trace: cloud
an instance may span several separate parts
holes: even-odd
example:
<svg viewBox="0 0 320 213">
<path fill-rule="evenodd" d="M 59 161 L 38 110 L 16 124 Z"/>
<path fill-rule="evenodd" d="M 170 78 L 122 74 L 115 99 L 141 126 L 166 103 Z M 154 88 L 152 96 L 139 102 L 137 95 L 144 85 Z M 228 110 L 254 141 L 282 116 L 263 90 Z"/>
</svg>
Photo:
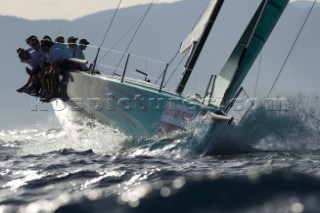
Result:
<svg viewBox="0 0 320 213">
<path fill-rule="evenodd" d="M 13 16 L 30 20 L 53 19 L 73 20 L 79 18 L 83 16 L 110 9 L 115 9 L 120 1 L 118 0 L 87 0 L 83 1 L 75 0 L 45 0 L 47 1 L 39 0 L 29 0 L 25 1 L 17 0 L 0 0 L 0 15 L 4 15 Z M 152 0 L 122 0 L 121 5 L 122 8 L 136 5 L 141 4 L 149 4 Z M 181 0 L 157 0 L 156 3 L 171 3 L 176 2 Z"/>
</svg>

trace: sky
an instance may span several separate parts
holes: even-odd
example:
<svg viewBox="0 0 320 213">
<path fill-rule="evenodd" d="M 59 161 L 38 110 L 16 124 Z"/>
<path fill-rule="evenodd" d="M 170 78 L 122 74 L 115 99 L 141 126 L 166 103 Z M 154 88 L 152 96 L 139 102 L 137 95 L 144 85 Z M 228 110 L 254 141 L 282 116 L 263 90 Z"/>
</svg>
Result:
<svg viewBox="0 0 320 213">
<path fill-rule="evenodd" d="M 118 8 L 117 7 L 119 0 L 56 0 L 0 0 L 0 15 L 5 15 L 14 16 L 30 20 L 53 19 L 73 20 L 81 17 L 87 15 L 106 10 Z M 153 0 L 122 0 L 120 8 L 128 7 L 140 4 L 148 4 Z M 171 3 L 176 2 L 182 0 L 156 0 L 156 3 Z"/>
<path fill-rule="evenodd" d="M 121 1 L 120 8 L 130 7 L 141 4 L 148 4 L 153 1 L 157 3 L 172 3 L 184 0 L 80 0 L 37 0 L 0 0 L 0 15 L 4 15 L 13 16 L 30 20 L 38 20 L 47 19 L 45 20 L 58 19 L 67 20 L 71 21 L 81 17 L 99 12 L 110 9 L 114 9 L 117 8 L 119 2 Z M 302 1 L 313 1 L 311 0 L 290 0 L 291 2 Z"/>
</svg>

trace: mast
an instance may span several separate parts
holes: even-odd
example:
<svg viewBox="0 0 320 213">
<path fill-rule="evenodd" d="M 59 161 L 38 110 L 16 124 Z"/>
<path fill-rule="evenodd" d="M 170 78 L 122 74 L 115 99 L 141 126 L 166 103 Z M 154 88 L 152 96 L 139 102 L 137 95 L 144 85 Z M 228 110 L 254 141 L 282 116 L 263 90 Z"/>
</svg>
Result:
<svg viewBox="0 0 320 213">
<path fill-rule="evenodd" d="M 203 32 L 198 41 L 193 41 L 193 45 L 191 53 L 186 63 L 183 76 L 176 90 L 176 93 L 180 95 L 182 94 L 191 74 L 196 63 L 205 43 L 215 21 L 218 15 L 224 1 L 225 0 L 212 0 L 209 6 L 214 3 L 214 6 L 203 30 Z"/>
</svg>

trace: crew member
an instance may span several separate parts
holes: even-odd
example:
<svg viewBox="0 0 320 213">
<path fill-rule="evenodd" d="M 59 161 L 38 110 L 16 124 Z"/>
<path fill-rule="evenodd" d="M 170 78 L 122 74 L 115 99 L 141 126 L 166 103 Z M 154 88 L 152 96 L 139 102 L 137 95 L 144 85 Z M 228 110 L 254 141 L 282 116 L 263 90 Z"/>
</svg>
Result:
<svg viewBox="0 0 320 213">
<path fill-rule="evenodd" d="M 91 44 L 85 39 L 80 39 L 79 43 L 79 47 L 80 51 L 79 50 L 79 55 L 75 56 L 75 57 L 80 59 L 85 60 L 85 56 L 83 52 L 87 47 L 88 44 Z M 88 68 L 86 64 L 84 63 L 79 64 L 81 65 L 82 72 L 83 71 L 88 71 Z"/>
<path fill-rule="evenodd" d="M 50 80 L 48 81 L 49 85 L 49 94 L 41 100 L 48 103 L 52 98 L 59 97 L 59 92 L 60 84 L 59 75 L 63 73 L 62 72 L 67 70 L 71 68 L 71 64 L 69 60 L 67 59 L 71 58 L 71 54 L 67 51 L 58 48 L 53 45 L 53 42 L 48 39 L 45 39 L 41 40 L 41 48 L 47 55 L 47 61 L 50 65 L 50 69 L 48 70 L 46 74 L 48 75 Z"/>
</svg>

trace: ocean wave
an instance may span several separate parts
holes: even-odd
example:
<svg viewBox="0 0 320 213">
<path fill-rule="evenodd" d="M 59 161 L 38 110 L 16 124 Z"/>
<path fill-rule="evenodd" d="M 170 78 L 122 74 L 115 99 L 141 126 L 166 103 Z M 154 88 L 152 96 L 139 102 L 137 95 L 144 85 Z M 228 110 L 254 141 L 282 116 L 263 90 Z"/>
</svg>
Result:
<svg viewBox="0 0 320 213">
<path fill-rule="evenodd" d="M 246 139 L 247 143 L 257 148 L 264 150 L 318 150 L 320 147 L 320 138 L 319 134 L 320 130 L 320 112 L 318 108 L 320 100 L 318 95 L 313 95 L 296 94 L 292 95 L 281 95 L 287 97 L 288 105 L 285 110 L 282 110 L 280 105 L 275 106 L 274 110 L 267 109 L 266 107 L 262 107 L 258 110 L 254 111 L 250 111 L 248 115 L 239 126 L 239 131 L 246 133 Z"/>
<path fill-rule="evenodd" d="M 8 153 L 16 153 L 24 155 L 28 154 L 47 153 L 52 151 L 63 150 L 68 153 L 68 149 L 80 151 L 91 150 L 95 153 L 125 153 L 132 156 L 144 155 L 153 156 L 163 156 L 178 159 L 178 158 L 202 156 L 204 154 L 216 155 L 223 154 L 233 154 L 253 152 L 257 152 L 260 150 L 316 150 L 320 149 L 320 138 L 319 134 L 320 126 L 320 112 L 317 108 L 319 101 L 319 96 L 296 94 L 286 97 L 290 104 L 289 110 L 271 110 L 261 107 L 259 110 L 251 111 L 236 128 L 230 125 L 220 126 L 215 131 L 219 133 L 211 137 L 210 119 L 205 119 L 199 118 L 193 125 L 190 131 L 177 131 L 160 136 L 138 139 L 126 136 L 122 133 L 91 118 L 65 110 L 58 113 L 62 128 L 56 128 L 57 124 L 52 124 L 55 128 L 43 125 L 36 129 L 27 127 L 23 130 L 0 131 L 0 146 Z"/>
<path fill-rule="evenodd" d="M 320 199 L 320 194 L 318 188 L 319 184 L 319 179 L 306 175 L 282 170 L 269 173 L 253 173 L 249 176 L 235 177 L 225 177 L 213 172 L 205 174 L 201 176 L 177 177 L 171 180 L 167 180 L 150 183 L 144 183 L 137 186 L 130 187 L 119 193 L 107 194 L 102 190 L 96 189 L 90 191 L 84 194 L 72 195 L 64 193 L 52 200 L 42 200 L 20 207 L 21 212 L 26 212 L 33 210 L 32 212 L 53 212 L 57 213 L 64 212 L 166 212 L 275 212 L 317 212 Z"/>
</svg>

